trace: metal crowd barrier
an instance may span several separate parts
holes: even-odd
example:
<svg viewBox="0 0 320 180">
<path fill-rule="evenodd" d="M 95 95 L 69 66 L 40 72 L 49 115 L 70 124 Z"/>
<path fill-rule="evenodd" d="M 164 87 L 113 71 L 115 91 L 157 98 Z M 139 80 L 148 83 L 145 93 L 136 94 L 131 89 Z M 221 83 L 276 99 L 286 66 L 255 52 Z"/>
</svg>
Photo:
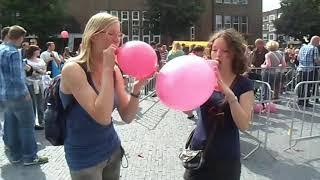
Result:
<svg viewBox="0 0 320 180">
<path fill-rule="evenodd" d="M 313 139 L 320 137 L 320 112 L 318 107 L 317 109 L 317 102 L 320 98 L 319 93 L 319 89 L 320 81 L 304 81 L 298 83 L 294 91 L 296 95 L 292 100 L 291 105 L 292 103 L 292 119 L 290 127 L 288 134 L 289 134 L 289 146 L 286 150 L 291 149 L 296 146 L 298 142 L 305 141 Z M 303 94 L 301 93 L 302 89 L 304 90 Z M 310 92 L 307 91 L 310 90 Z"/>
<path fill-rule="evenodd" d="M 250 139 L 254 141 L 256 144 L 247 154 L 243 153 L 242 154 L 244 160 L 249 158 L 252 155 L 260 148 L 262 144 L 265 149 L 267 148 L 268 132 L 269 124 L 270 108 L 266 108 L 264 113 L 266 113 L 266 117 L 262 116 L 263 111 L 261 111 L 257 114 L 252 113 L 252 119 L 250 128 L 248 130 L 241 132 Z M 254 84 L 256 89 L 255 92 L 255 105 L 265 103 L 263 104 L 267 104 L 271 102 L 272 94 L 273 94 L 269 83 L 257 80 L 254 80 Z M 263 100 L 263 94 L 264 92 L 267 97 Z M 255 126 L 260 126 L 260 128 L 252 128 Z"/>
</svg>

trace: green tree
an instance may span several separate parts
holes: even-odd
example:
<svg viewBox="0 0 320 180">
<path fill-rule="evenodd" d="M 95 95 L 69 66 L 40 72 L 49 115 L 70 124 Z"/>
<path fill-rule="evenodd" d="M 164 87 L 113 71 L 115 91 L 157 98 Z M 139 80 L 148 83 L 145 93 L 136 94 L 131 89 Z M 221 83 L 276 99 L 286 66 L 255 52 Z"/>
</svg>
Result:
<svg viewBox="0 0 320 180">
<path fill-rule="evenodd" d="M 148 8 L 146 15 L 150 22 L 146 24 L 144 28 L 149 28 L 155 34 L 160 34 L 165 35 L 165 38 L 173 39 L 177 38 L 183 34 L 197 21 L 204 9 L 203 3 L 199 0 L 147 0 Z"/>
<path fill-rule="evenodd" d="M 278 33 L 282 33 L 293 37 L 302 41 L 304 41 L 303 37 L 310 37 L 319 34 L 320 30 L 320 0 L 282 0 L 280 4 L 281 4 L 281 9 L 282 13 L 281 17 L 274 22 L 276 28 Z"/>
<path fill-rule="evenodd" d="M 3 26 L 17 24 L 25 28 L 28 32 L 28 34 L 34 34 L 43 39 L 47 38 L 58 33 L 68 26 L 68 22 L 72 21 L 70 17 L 66 13 L 66 5 L 64 0 L 14 0 L 0 0 L 0 10 L 1 14 L 0 17 L 0 21 Z"/>
</svg>

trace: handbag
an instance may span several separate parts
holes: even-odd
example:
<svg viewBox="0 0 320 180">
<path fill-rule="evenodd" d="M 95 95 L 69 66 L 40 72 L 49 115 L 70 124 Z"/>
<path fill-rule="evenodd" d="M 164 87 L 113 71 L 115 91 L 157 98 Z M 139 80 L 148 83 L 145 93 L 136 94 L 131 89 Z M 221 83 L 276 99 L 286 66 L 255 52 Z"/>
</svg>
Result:
<svg viewBox="0 0 320 180">
<path fill-rule="evenodd" d="M 187 169 L 194 170 L 200 169 L 203 165 L 205 162 L 205 155 L 207 151 L 209 146 L 208 143 L 206 143 L 204 150 L 192 150 L 191 147 L 191 141 L 195 131 L 195 128 L 190 134 L 187 140 L 185 147 L 185 149 L 180 153 L 179 158 L 182 162 L 183 166 Z M 207 142 L 208 142 L 211 142 L 215 133 L 215 127 L 217 126 L 213 126 L 214 129 L 211 133 Z"/>
</svg>

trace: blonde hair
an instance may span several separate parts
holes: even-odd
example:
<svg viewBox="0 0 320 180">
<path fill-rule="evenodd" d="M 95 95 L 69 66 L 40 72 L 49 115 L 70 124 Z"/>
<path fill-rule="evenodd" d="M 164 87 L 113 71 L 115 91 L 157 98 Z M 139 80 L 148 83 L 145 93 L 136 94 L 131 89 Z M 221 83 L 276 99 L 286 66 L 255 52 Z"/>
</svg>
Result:
<svg viewBox="0 0 320 180">
<path fill-rule="evenodd" d="M 274 51 L 278 50 L 279 47 L 279 43 L 275 41 L 271 40 L 267 42 L 266 47 L 269 51 Z"/>
<path fill-rule="evenodd" d="M 92 44 L 91 39 L 95 34 L 104 29 L 117 22 L 119 22 L 118 18 L 106 12 L 102 12 L 94 15 L 90 18 L 86 25 L 85 29 L 83 33 L 80 51 L 80 53 L 74 60 L 80 63 L 85 63 L 87 68 L 87 72 L 91 72 L 92 58 L 91 59 L 92 51 Z"/>
<path fill-rule="evenodd" d="M 174 43 L 173 43 L 172 47 L 172 51 L 175 52 L 179 50 L 181 50 L 181 46 L 180 43 L 176 42 Z"/>
</svg>

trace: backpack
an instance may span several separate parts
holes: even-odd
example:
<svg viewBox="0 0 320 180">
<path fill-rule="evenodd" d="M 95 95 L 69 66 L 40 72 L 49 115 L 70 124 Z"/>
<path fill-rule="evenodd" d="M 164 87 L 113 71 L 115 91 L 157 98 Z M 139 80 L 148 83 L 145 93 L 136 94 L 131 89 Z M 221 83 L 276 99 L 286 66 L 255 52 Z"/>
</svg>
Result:
<svg viewBox="0 0 320 180">
<path fill-rule="evenodd" d="M 45 131 L 45 137 L 52 145 L 56 146 L 63 145 L 66 133 L 66 117 L 71 108 L 74 103 L 74 102 L 70 103 L 65 110 L 63 106 L 59 95 L 61 76 L 62 75 L 58 75 L 58 76 L 54 78 L 50 84 L 44 91 L 44 97 L 45 105 L 44 103 L 45 109 L 44 113 Z"/>
<path fill-rule="evenodd" d="M 64 144 L 64 140 L 66 135 L 66 119 L 68 114 L 71 110 L 73 105 L 75 104 L 76 100 L 73 98 L 71 103 L 65 108 L 64 108 L 59 94 L 60 90 L 61 74 L 53 78 L 53 79 L 47 88 L 45 88 L 44 93 L 44 110 L 45 134 L 45 138 L 54 146 L 59 146 Z M 85 68 L 82 64 L 79 64 L 81 67 L 86 73 L 87 78 L 88 78 L 88 74 Z"/>
</svg>

